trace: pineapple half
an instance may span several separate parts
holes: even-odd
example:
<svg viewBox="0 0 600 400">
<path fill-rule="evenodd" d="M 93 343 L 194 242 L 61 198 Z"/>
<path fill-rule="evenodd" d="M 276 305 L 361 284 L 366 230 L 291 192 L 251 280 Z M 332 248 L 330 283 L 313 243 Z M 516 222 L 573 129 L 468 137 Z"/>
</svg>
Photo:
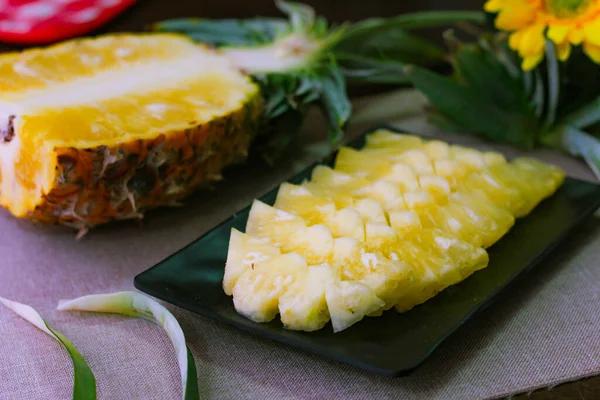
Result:
<svg viewBox="0 0 600 400">
<path fill-rule="evenodd" d="M 438 141 L 426 141 L 414 136 L 378 131 L 367 136 L 365 148 L 358 150 L 343 148 L 338 152 L 334 168 L 316 166 L 310 180 L 298 185 L 282 183 L 273 207 L 255 200 L 250 211 L 245 234 L 232 230 L 223 287 L 233 299 L 237 312 L 257 322 L 267 322 L 279 315 L 284 326 L 289 329 L 311 331 L 320 329 L 330 320 L 336 333 L 368 316 L 377 316 L 391 308 L 405 312 L 426 301 L 444 289 L 461 281 L 488 264 L 489 258 L 486 249 L 501 238 L 512 226 L 516 218 L 526 215 L 541 201 L 555 192 L 564 180 L 564 173 L 558 168 L 525 157 L 508 162 L 500 153 L 479 151 Z"/>
<path fill-rule="evenodd" d="M 224 58 L 182 36 L 170 34 L 127 34 L 69 41 L 44 49 L 34 49 L 0 55 L 0 204 L 16 216 L 47 223 L 68 225 L 80 229 L 115 220 L 141 217 L 144 211 L 158 206 L 175 204 L 199 186 L 218 179 L 223 167 L 245 158 L 250 141 L 258 128 L 263 106 L 258 87 Z"/>
</svg>

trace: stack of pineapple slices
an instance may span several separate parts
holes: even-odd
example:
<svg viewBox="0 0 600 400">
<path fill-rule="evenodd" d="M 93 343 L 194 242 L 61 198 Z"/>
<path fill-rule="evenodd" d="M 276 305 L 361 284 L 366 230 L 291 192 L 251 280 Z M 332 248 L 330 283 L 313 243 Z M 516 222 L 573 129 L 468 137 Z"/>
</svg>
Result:
<svg viewBox="0 0 600 400">
<path fill-rule="evenodd" d="M 366 145 L 361 151 L 343 147 L 339 152 L 333 169 L 322 165 L 314 169 L 311 180 L 298 185 L 282 184 L 273 208 L 257 200 L 252 205 L 245 233 L 232 229 L 223 285 L 226 294 L 232 295 L 236 311 L 255 322 L 268 322 L 279 314 L 284 327 L 295 330 L 312 331 L 320 329 L 330 320 L 336 332 L 343 330 L 367 316 L 376 316 L 393 307 L 400 312 L 407 311 L 487 265 L 488 255 L 485 249 L 505 235 L 517 218 L 527 215 L 541 201 L 554 193 L 564 180 L 564 174 L 560 169 L 531 159 L 519 158 L 508 163 L 500 153 L 479 151 L 436 141 L 424 141 L 417 137 L 380 130 L 368 136 Z"/>
</svg>

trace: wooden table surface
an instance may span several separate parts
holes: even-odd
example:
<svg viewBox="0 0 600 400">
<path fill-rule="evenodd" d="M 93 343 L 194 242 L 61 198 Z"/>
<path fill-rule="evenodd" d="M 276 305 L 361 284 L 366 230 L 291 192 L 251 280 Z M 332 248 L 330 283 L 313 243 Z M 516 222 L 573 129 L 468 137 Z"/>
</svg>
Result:
<svg viewBox="0 0 600 400">
<path fill-rule="evenodd" d="M 189 0 L 142 0 L 109 24 L 92 34 L 99 34 L 109 32 L 142 31 L 152 22 L 171 18 L 186 17 L 238 18 L 261 15 L 279 15 L 272 0 L 256 0 L 252 1 L 238 0 L 222 0 L 217 2 Z M 452 2 L 441 0 L 425 0 L 418 2 L 406 2 L 383 0 L 310 0 L 305 2 L 314 6 L 318 13 L 333 21 L 356 20 L 362 18 L 388 16 L 400 13 L 432 9 L 479 9 L 484 1 L 470 0 L 456 0 Z M 565 400 L 570 399 L 600 399 L 600 376 L 565 384 L 548 390 L 543 390 L 514 397 L 516 399 Z M 0 51 L 10 51 L 21 47 L 0 42 Z M 424 35 L 433 40 L 440 41 L 438 32 L 425 32 Z"/>
</svg>

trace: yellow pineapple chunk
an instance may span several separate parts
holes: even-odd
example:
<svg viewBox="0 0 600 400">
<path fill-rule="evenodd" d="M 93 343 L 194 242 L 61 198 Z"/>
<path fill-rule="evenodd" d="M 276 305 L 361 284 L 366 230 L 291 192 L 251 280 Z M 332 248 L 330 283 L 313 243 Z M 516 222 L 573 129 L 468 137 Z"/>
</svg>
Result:
<svg viewBox="0 0 600 400">
<path fill-rule="evenodd" d="M 246 228 L 247 233 L 256 237 L 269 239 L 284 252 L 298 252 L 304 256 L 310 265 L 318 265 L 328 261 L 333 248 L 333 237 L 329 228 L 322 224 L 307 226 L 303 219 L 287 212 L 267 205 L 255 199 L 251 209 Z"/>
<path fill-rule="evenodd" d="M 337 171 L 365 178 L 378 178 L 386 175 L 391 172 L 391 164 L 388 159 L 356 150 L 348 147 L 341 147 L 338 152 L 336 157 L 334 169 Z"/>
<path fill-rule="evenodd" d="M 328 283 L 326 291 L 326 299 L 334 332 L 339 332 L 344 330 L 363 319 L 366 316 L 378 311 L 385 305 L 384 301 L 378 298 L 371 288 L 359 282 L 351 281 L 334 281 Z"/>
<path fill-rule="evenodd" d="M 393 132 L 386 130 L 379 130 L 366 136 L 366 142 L 365 149 L 386 148 L 394 148 L 407 150 L 421 147 L 423 142 L 421 138 L 413 135 L 393 133 Z"/>
<path fill-rule="evenodd" d="M 445 142 L 437 140 L 431 140 L 424 143 L 423 147 L 423 151 L 433 160 L 446 160 L 451 158 L 450 145 Z"/>
<path fill-rule="evenodd" d="M 409 267 L 404 263 L 398 260 L 391 260 L 379 252 L 367 250 L 364 244 L 352 238 L 336 238 L 331 261 L 331 266 L 338 271 L 343 280 L 357 281 L 373 289 L 376 296 L 384 301 L 383 309 L 389 309 L 395 305 L 405 289 L 412 286 L 413 274 Z"/>
<path fill-rule="evenodd" d="M 279 311 L 282 324 L 288 329 L 306 331 L 313 331 L 321 329 L 330 319 L 330 314 L 326 299 L 326 290 L 328 286 L 334 279 L 333 273 L 331 269 L 327 264 L 315 266 L 309 266 L 306 271 L 306 274 L 301 273 L 301 279 L 296 279 L 290 284 L 279 298 Z"/>
<path fill-rule="evenodd" d="M 279 299 L 286 289 L 296 283 L 301 282 L 306 279 L 308 269 L 305 259 L 297 253 L 288 253 L 267 261 L 256 264 L 254 268 L 245 271 L 238 279 L 233 288 L 233 301 L 237 312 L 256 322 L 267 322 L 273 320 L 279 311 Z"/>
<path fill-rule="evenodd" d="M 385 212 L 383 208 L 379 202 L 373 199 L 369 198 L 362 198 L 357 200 L 353 208 L 360 214 L 364 221 L 369 222 L 377 223 L 388 224 L 387 218 Z"/>
<path fill-rule="evenodd" d="M 317 166 L 313 171 L 311 181 L 325 188 L 334 188 L 338 191 L 350 196 L 354 195 L 372 184 L 367 180 L 362 177 L 356 176 L 343 172 L 335 170 L 325 166 Z"/>
<path fill-rule="evenodd" d="M 314 224 L 324 224 L 330 229 L 333 237 L 352 237 L 358 240 L 364 241 L 364 225 L 361 215 L 354 208 L 345 208 L 337 211 L 334 201 L 327 197 L 313 194 L 314 187 L 308 188 L 304 186 L 300 186 L 284 183 L 280 187 L 274 207 L 293 214 L 305 220 L 309 225 Z"/>
<path fill-rule="evenodd" d="M 248 219 L 246 229 L 246 233 L 257 238 L 265 238 L 269 239 L 278 247 L 286 246 L 292 240 L 292 236 L 298 232 L 306 230 L 306 225 L 303 219 L 288 212 L 274 208 L 256 199 L 252 205 Z"/>
<path fill-rule="evenodd" d="M 226 294 L 231 295 L 235 284 L 241 275 L 249 269 L 254 268 L 257 264 L 271 259 L 280 255 L 280 250 L 271 244 L 270 240 L 263 238 L 255 238 L 240 232 L 233 228 L 231 231 L 228 252 L 223 281 L 223 287 Z"/>
</svg>

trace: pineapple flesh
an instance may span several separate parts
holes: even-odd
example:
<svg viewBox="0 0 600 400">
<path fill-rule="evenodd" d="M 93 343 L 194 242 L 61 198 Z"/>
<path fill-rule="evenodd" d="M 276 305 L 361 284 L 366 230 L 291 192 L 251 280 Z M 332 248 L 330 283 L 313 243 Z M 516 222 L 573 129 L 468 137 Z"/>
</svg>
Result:
<svg viewBox="0 0 600 400">
<path fill-rule="evenodd" d="M 314 169 L 310 180 L 297 185 L 286 183 L 281 185 L 274 205 L 270 206 L 257 200 L 252 204 L 245 235 L 233 229 L 223 284 L 226 294 L 232 294 L 237 311 L 257 322 L 271 321 L 279 313 L 283 325 L 289 329 L 311 331 L 321 329 L 330 320 L 335 333 L 347 328 L 365 317 L 378 315 L 391 308 L 405 312 L 426 301 L 444 289 L 461 281 L 488 264 L 489 258 L 486 250 L 508 232 L 517 218 L 526 215 L 561 186 L 565 174 L 556 167 L 529 158 L 518 158 L 509 162 L 499 153 L 485 152 L 432 140 L 380 130 L 367 136 L 365 147 L 360 150 L 341 148 L 333 167 L 319 166 Z"/>
<path fill-rule="evenodd" d="M 217 179 L 222 168 L 231 163 L 244 159 L 251 139 L 258 128 L 262 106 L 258 87 L 222 57 L 182 36 L 167 34 L 125 34 L 69 41 L 43 49 L 34 49 L 0 55 L 0 204 L 16 216 L 46 223 L 58 223 L 82 229 L 113 220 L 141 217 L 144 211 L 158 206 L 175 204 L 196 188 Z"/>
</svg>

